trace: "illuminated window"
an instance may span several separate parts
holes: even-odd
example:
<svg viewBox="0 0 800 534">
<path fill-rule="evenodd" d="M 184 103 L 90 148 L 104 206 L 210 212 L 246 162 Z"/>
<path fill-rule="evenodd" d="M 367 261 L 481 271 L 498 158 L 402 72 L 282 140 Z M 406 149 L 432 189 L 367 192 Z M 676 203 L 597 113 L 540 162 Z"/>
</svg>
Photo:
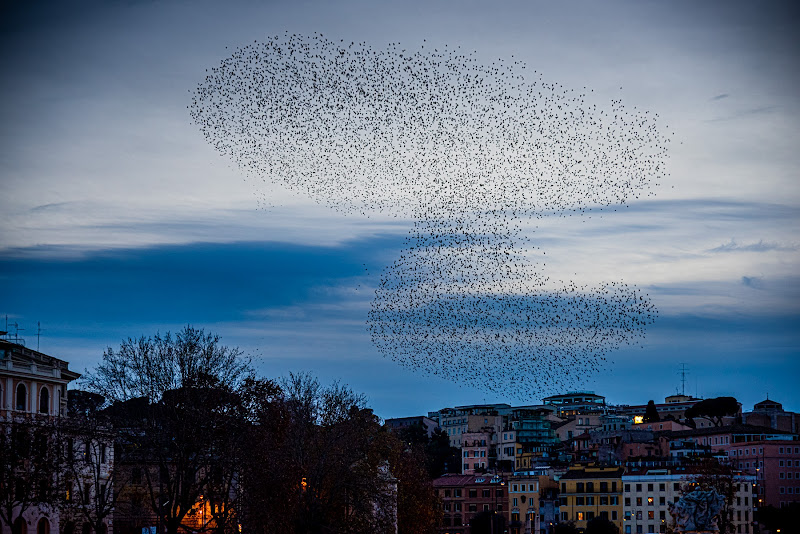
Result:
<svg viewBox="0 0 800 534">
<path fill-rule="evenodd" d="M 584 512 L 577 512 L 576 516 L 576 520 L 581 521 L 585 520 L 584 519 Z"/>
</svg>

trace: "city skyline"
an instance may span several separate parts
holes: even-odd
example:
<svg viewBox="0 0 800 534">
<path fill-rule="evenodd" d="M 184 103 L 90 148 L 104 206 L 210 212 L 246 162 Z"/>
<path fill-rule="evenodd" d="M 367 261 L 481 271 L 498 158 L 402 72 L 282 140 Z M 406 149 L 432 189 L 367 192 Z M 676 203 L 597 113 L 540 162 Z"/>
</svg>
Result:
<svg viewBox="0 0 800 534">
<path fill-rule="evenodd" d="M 404 46 L 463 46 L 485 63 L 517 57 L 549 82 L 589 91 L 600 107 L 620 97 L 626 106 L 656 113 L 673 134 L 667 176 L 653 198 L 632 202 L 621 212 L 537 222 L 536 242 L 547 247 L 548 268 L 583 284 L 619 279 L 647 292 L 660 314 L 641 343 L 609 354 L 611 363 L 582 384 L 615 403 L 643 404 L 676 393 L 680 362 L 691 369 L 686 393 L 707 397 L 734 395 L 748 409 L 768 395 L 789 410 L 800 411 L 795 376 L 800 376 L 798 286 L 798 128 L 796 8 L 786 3 L 609 3 L 576 2 L 568 5 L 508 2 L 497 8 L 455 4 L 287 3 L 217 5 L 177 2 L 63 3 L 4 8 L 1 63 L 8 75 L 0 86 L 0 159 L 2 166 L 0 273 L 6 285 L 1 313 L 20 324 L 31 348 L 37 321 L 42 323 L 41 351 L 66 360 L 79 372 L 98 363 L 106 346 L 118 347 L 123 338 L 180 330 L 186 323 L 220 335 L 224 344 L 242 347 L 264 377 L 309 370 L 325 382 L 338 380 L 367 395 L 371 407 L 382 417 L 413 415 L 447 406 L 487 402 L 522 402 L 412 372 L 381 356 L 373 346 L 364 322 L 382 269 L 396 259 L 411 220 L 339 214 L 276 186 L 265 205 L 253 180 L 207 146 L 188 114 L 191 93 L 208 70 L 246 44 L 288 32 L 367 42 L 379 49 L 397 41 Z"/>
</svg>

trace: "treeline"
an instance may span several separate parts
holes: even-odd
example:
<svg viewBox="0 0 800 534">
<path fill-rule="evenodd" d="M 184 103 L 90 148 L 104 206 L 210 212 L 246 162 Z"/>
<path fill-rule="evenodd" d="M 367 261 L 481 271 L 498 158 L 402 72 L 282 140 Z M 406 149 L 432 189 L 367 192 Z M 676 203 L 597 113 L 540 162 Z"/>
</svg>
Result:
<svg viewBox="0 0 800 534">
<path fill-rule="evenodd" d="M 125 340 L 118 349 L 106 349 L 101 364 L 84 378 L 83 391 L 70 391 L 70 416 L 60 423 L 58 450 L 70 449 L 41 469 L 56 469 L 58 475 L 52 493 L 53 506 L 72 500 L 73 513 L 100 534 L 112 511 L 115 532 L 123 534 L 155 526 L 162 532 L 269 533 L 385 532 L 418 533 L 434 531 L 441 513 L 430 480 L 440 475 L 448 461 L 458 461 L 444 434 L 435 435 L 433 441 L 414 434 L 413 441 L 386 431 L 361 396 L 339 383 L 324 386 L 307 373 L 276 380 L 257 377 L 239 350 L 221 345 L 218 337 L 188 326 L 177 334 Z M 113 471 L 103 469 L 113 451 Z M 110 441 L 114 451 L 101 450 Z"/>
</svg>

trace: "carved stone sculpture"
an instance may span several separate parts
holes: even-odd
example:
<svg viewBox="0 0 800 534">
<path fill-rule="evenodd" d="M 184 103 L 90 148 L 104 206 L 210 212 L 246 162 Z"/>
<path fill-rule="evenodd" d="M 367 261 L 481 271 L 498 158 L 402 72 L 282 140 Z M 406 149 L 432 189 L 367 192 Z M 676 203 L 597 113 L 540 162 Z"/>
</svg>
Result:
<svg viewBox="0 0 800 534">
<path fill-rule="evenodd" d="M 668 503 L 669 512 L 676 521 L 680 533 L 697 532 L 719 532 L 717 520 L 725 499 L 715 489 L 704 491 L 699 488 L 682 497 L 676 504 Z"/>
</svg>

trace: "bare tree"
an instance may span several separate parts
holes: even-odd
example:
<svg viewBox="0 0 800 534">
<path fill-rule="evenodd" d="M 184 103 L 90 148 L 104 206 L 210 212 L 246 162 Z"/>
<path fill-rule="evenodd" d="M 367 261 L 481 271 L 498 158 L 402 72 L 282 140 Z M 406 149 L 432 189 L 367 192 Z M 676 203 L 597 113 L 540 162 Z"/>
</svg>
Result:
<svg viewBox="0 0 800 534">
<path fill-rule="evenodd" d="M 248 362 L 243 359 L 239 350 L 220 345 L 218 336 L 187 326 L 175 336 L 169 334 L 124 341 L 119 350 L 107 349 L 95 373 L 88 373 L 85 382 L 90 389 L 103 395 L 113 403 L 109 410 L 119 431 L 119 449 L 131 451 L 124 460 L 128 471 L 135 469 L 141 474 L 141 488 L 152 517 L 170 534 L 176 534 L 179 530 L 227 532 L 231 530 L 236 464 L 230 442 L 237 439 L 235 428 L 240 416 L 237 390 L 251 372 Z M 131 401 L 138 405 L 133 410 Z"/>
<path fill-rule="evenodd" d="M 214 377 L 215 381 L 224 387 L 234 388 L 251 372 L 249 363 L 238 348 L 231 348 L 220 345 L 220 337 L 186 325 L 175 337 L 169 331 L 164 335 L 157 334 L 152 337 L 129 338 L 123 342 L 118 350 L 109 347 L 104 353 L 102 362 L 93 373 L 88 371 L 83 379 L 88 389 L 104 396 L 110 403 L 144 397 L 153 402 L 159 401 L 164 392 L 192 385 L 201 377 Z"/>
<path fill-rule="evenodd" d="M 7 525 L 12 526 L 16 525 L 24 513 L 33 506 L 44 507 L 53 507 L 56 499 L 55 484 L 57 474 L 59 470 L 59 458 L 56 437 L 57 433 L 55 426 L 50 418 L 25 415 L 10 419 L 0 420 L 0 518 Z"/>
</svg>

